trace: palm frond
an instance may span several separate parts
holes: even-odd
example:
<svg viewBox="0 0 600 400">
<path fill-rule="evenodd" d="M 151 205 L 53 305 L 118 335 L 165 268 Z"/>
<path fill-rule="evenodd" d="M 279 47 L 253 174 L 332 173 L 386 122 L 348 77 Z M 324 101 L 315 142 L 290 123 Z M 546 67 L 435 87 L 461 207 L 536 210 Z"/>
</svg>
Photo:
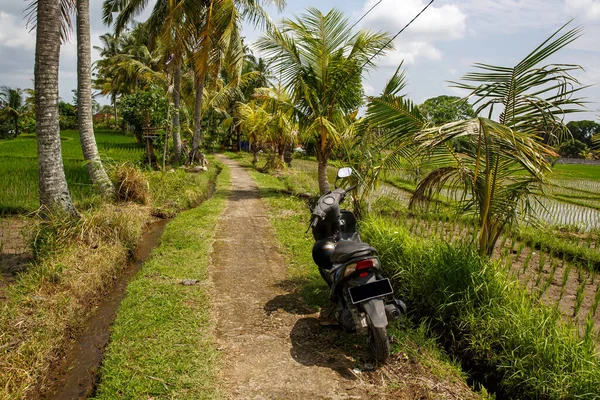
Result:
<svg viewBox="0 0 600 400">
<path fill-rule="evenodd" d="M 75 13 L 76 5 L 75 0 L 60 0 L 61 26 L 61 39 L 64 43 L 70 41 L 70 34 L 73 28 L 73 21 L 72 17 Z M 38 4 L 38 0 L 30 0 L 30 1 L 26 8 L 24 9 L 27 28 L 28 26 L 31 32 L 37 27 Z"/>
</svg>

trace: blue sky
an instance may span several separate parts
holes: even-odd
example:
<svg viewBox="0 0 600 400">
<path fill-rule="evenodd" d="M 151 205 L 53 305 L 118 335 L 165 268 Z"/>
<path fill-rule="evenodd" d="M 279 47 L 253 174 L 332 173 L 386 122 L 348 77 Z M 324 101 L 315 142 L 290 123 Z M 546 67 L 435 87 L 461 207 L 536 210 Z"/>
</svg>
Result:
<svg viewBox="0 0 600 400">
<path fill-rule="evenodd" d="M 571 19 L 573 26 L 582 25 L 585 29 L 585 35 L 553 58 L 552 62 L 579 64 L 586 69 L 576 76 L 584 84 L 600 84 L 600 0 L 436 0 L 431 7 L 394 42 L 397 49 L 379 60 L 379 68 L 363 78 L 366 94 L 376 94 L 402 59 L 407 70 L 409 85 L 407 91 L 412 100 L 418 103 L 441 94 L 465 95 L 450 87 L 446 81 L 459 79 L 461 75 L 472 70 L 472 63 L 479 62 L 511 66 L 517 62 L 559 27 Z M 32 87 L 34 50 L 35 44 L 34 35 L 26 28 L 22 10 L 27 3 L 19 0 L 0 0 L 0 84 L 15 87 Z M 384 30 L 395 33 L 411 19 L 427 3 L 423 0 L 384 0 L 356 27 L 374 30 Z M 316 7 L 325 12 L 335 7 L 344 11 L 351 21 L 357 21 L 377 0 L 349 0 L 343 1 L 289 0 L 284 13 L 278 14 L 274 8 L 268 8 L 273 20 L 277 22 L 283 17 L 291 18 L 302 13 L 307 7 Z M 71 91 L 76 85 L 76 44 L 72 42 L 63 46 L 61 53 L 60 86 L 61 97 L 71 102 Z M 579 114 L 570 119 L 598 119 L 600 114 L 600 85 L 587 89 L 584 94 L 590 102 L 590 112 Z M 98 36 L 108 31 L 101 21 L 101 0 L 91 0 L 92 44 L 99 44 Z M 244 33 L 249 44 L 260 36 L 260 32 L 250 26 L 244 26 Z M 149 9 L 154 1 L 150 0 Z"/>
</svg>

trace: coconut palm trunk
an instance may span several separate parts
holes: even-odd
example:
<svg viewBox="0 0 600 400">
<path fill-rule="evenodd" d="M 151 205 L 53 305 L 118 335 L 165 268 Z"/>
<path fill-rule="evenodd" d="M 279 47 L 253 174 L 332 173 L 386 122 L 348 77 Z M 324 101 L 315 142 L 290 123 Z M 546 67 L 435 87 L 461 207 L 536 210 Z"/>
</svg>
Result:
<svg viewBox="0 0 600 400">
<path fill-rule="evenodd" d="M 201 128 L 202 116 L 202 107 L 203 95 L 205 80 L 204 74 L 199 75 L 201 76 L 196 76 L 196 80 L 195 84 L 196 88 L 196 94 L 194 116 L 194 133 L 190 155 L 189 163 L 193 163 L 196 159 L 199 152 L 199 148 L 201 143 L 203 143 L 203 137 Z M 204 156 L 200 153 L 200 160 L 202 164 L 203 162 Z"/>
<path fill-rule="evenodd" d="M 318 168 L 318 181 L 320 193 L 323 194 L 330 192 L 330 185 L 328 180 L 327 171 L 329 154 L 325 151 L 319 149 L 317 150 Z"/>
<path fill-rule="evenodd" d="M 174 76 L 174 84 L 173 97 L 174 109 L 172 125 L 173 125 L 173 135 L 174 153 L 174 157 L 177 162 L 180 162 L 182 151 L 182 144 L 180 132 L 180 101 L 181 97 L 180 93 L 181 87 L 181 74 L 182 72 L 181 61 L 179 58 L 175 67 Z"/>
<path fill-rule="evenodd" d="M 90 25 L 89 0 L 77 0 L 77 46 L 78 54 L 77 58 L 78 78 L 78 122 L 84 159 L 87 161 L 87 166 L 92 184 L 101 195 L 108 197 L 114 196 L 115 190 L 102 164 L 98 151 L 94 133 L 92 114 L 91 79 L 91 50 Z"/>
<path fill-rule="evenodd" d="M 64 213 L 70 216 L 77 216 L 77 212 L 72 202 L 66 180 L 62 161 L 58 106 L 58 78 L 61 35 L 61 13 L 60 2 L 55 0 L 38 0 L 37 9 L 37 26 L 34 76 L 37 142 L 40 203 L 44 213 Z"/>
<path fill-rule="evenodd" d="M 14 120 L 15 128 L 15 138 L 19 136 L 20 133 L 19 128 L 19 120 L 18 116 L 15 116 Z"/>
<path fill-rule="evenodd" d="M 112 94 L 112 99 L 114 111 L 115 125 L 115 129 L 119 129 L 118 118 L 117 99 L 117 94 L 115 93 Z"/>
</svg>

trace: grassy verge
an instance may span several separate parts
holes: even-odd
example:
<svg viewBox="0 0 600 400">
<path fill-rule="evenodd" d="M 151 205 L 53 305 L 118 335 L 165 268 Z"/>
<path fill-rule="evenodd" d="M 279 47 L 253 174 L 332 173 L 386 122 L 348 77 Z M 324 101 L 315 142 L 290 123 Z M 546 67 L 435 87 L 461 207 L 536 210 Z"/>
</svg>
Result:
<svg viewBox="0 0 600 400">
<path fill-rule="evenodd" d="M 46 222 L 38 229 L 37 244 L 37 261 L 17 277 L 14 283 L 5 288 L 5 298 L 0 305 L 0 398 L 26 398 L 45 392 L 46 376 L 59 361 L 71 336 L 76 335 L 104 292 L 108 290 L 123 266 L 127 265 L 128 253 L 135 245 L 149 216 L 149 208 L 140 205 L 129 204 L 117 206 L 108 205 L 92 213 L 83 213 L 81 220 L 75 222 L 61 221 Z"/>
<path fill-rule="evenodd" d="M 223 209 L 230 179 L 228 170 L 224 169 L 217 180 L 217 189 L 213 197 L 197 208 L 183 212 L 167 225 L 159 246 L 137 276 L 128 286 L 127 295 L 120 308 L 114 325 L 101 370 L 101 378 L 95 399 L 133 398 L 169 398 L 214 399 L 220 398 L 217 374 L 218 356 L 211 334 L 210 301 L 206 280 L 216 222 Z M 187 279 L 195 279 L 199 281 L 195 286 L 185 286 L 180 283 Z"/>
<path fill-rule="evenodd" d="M 329 290 L 319 274 L 311 255 L 313 240 L 311 234 L 304 234 L 308 225 L 309 214 L 307 201 L 294 196 L 283 194 L 279 190 L 286 188 L 290 180 L 285 178 L 286 172 L 273 175 L 261 173 L 251 168 L 250 159 L 241 154 L 234 157 L 250 169 L 250 173 L 259 186 L 262 195 L 268 206 L 270 221 L 275 230 L 276 236 L 288 264 L 288 274 L 293 290 L 299 293 L 310 306 L 317 309 L 327 307 Z M 428 385 L 443 385 L 454 388 L 467 398 L 473 397 L 466 384 L 465 376 L 457 365 L 441 350 L 427 332 L 426 325 L 414 326 L 406 320 L 390 326 L 389 333 L 394 339 L 393 352 L 412 365 L 418 365 L 420 377 L 426 377 L 423 382 L 416 383 L 424 388 Z M 345 341 L 341 341 L 337 345 L 352 348 L 364 342 L 363 338 L 348 334 Z M 389 388 L 392 393 L 403 388 L 407 384 L 399 377 L 389 383 Z M 292 188 L 292 192 L 301 192 L 301 188 Z"/>
<path fill-rule="evenodd" d="M 394 276 L 399 296 L 406 299 L 414 319 L 427 324 L 454 357 L 459 358 L 476 379 L 503 398 L 545 398 L 550 399 L 597 398 L 600 385 L 600 362 L 597 356 L 597 345 L 591 329 L 580 339 L 576 326 L 562 321 L 558 311 L 541 305 L 522 288 L 487 261 L 481 259 L 471 247 L 452 246 L 446 243 L 413 238 L 404 227 L 395 225 L 392 220 L 376 220 L 363 224 L 362 236 L 379 250 L 384 264 Z"/>
<path fill-rule="evenodd" d="M 207 173 L 187 173 L 182 168 L 166 173 L 155 171 L 145 173 L 151 189 L 151 202 L 153 206 L 152 214 L 162 217 L 173 217 L 177 212 L 194 207 L 198 205 L 209 197 L 212 185 L 220 171 L 221 166 L 215 162 L 215 158 L 208 156 L 212 166 Z"/>
<path fill-rule="evenodd" d="M 135 247 L 146 223 L 151 220 L 151 207 L 182 210 L 188 202 L 180 200 L 180 192 L 170 191 L 167 196 L 154 194 L 164 188 L 158 185 L 152 185 L 150 189 L 150 198 L 154 200 L 153 206 L 147 206 L 131 203 L 107 204 L 88 210 L 83 210 L 81 219 L 74 221 L 59 220 L 40 222 L 34 230 L 34 252 L 37 260 L 25 271 L 14 277 L 16 281 L 3 289 L 4 298 L 0 300 L 0 398 L 16 399 L 36 396 L 45 391 L 47 374 L 59 361 L 71 337 L 76 336 L 96 305 L 127 263 L 129 254 Z M 199 174 L 184 178 L 194 187 L 183 198 L 206 198 L 219 169 L 213 167 L 211 173 Z"/>
</svg>

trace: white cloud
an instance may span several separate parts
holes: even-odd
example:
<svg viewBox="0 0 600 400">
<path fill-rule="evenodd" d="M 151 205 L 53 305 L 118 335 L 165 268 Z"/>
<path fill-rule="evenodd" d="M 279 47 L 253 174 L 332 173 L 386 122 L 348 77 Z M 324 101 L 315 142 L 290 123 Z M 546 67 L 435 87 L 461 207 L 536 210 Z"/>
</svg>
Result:
<svg viewBox="0 0 600 400">
<path fill-rule="evenodd" d="M 457 5 L 444 4 L 439 6 L 432 5 L 419 16 L 394 42 L 396 49 L 388 53 L 381 61 L 381 65 L 385 66 L 398 65 L 403 59 L 407 63 L 413 63 L 420 59 L 437 60 L 442 57 L 442 52 L 435 46 L 435 42 L 462 39 L 467 31 L 466 16 Z M 405 0 L 401 1 L 385 0 L 378 5 L 365 17 L 362 26 L 375 31 L 385 31 L 395 34 L 420 12 L 426 5 L 425 0 Z M 363 8 L 363 14 L 376 4 L 377 0 L 368 0 Z"/>
<path fill-rule="evenodd" d="M 406 36 L 439 40 L 458 39 L 463 37 L 466 29 L 466 15 L 456 6 L 447 4 L 437 7 L 433 4 L 419 16 L 401 36 Z M 405 0 L 401 1 L 385 0 L 371 11 L 364 19 L 364 26 L 376 30 L 382 30 L 395 33 L 417 15 L 426 5 L 425 0 Z M 375 0 L 368 0 L 362 10 L 365 12 L 378 2 Z"/>
<path fill-rule="evenodd" d="M 396 49 L 383 57 L 378 61 L 378 65 L 385 67 L 396 67 L 403 61 L 407 64 L 411 64 L 416 63 L 417 59 L 438 60 L 442 58 L 442 52 L 430 43 L 416 41 L 412 41 L 407 43 L 400 43 L 396 45 Z"/>
<path fill-rule="evenodd" d="M 377 91 L 376 90 L 372 85 L 366 82 L 363 83 L 363 88 L 366 96 L 373 96 L 377 95 Z"/>
<path fill-rule="evenodd" d="M 600 16 L 600 1 L 596 0 L 565 0 L 565 7 L 568 13 L 579 17 L 583 19 L 588 21 L 597 20 Z"/>
<path fill-rule="evenodd" d="M 35 33 L 28 30 L 23 21 L 19 20 L 14 16 L 3 11 L 0 11 L 0 47 L 19 48 L 24 48 L 29 50 L 35 48 Z"/>
<path fill-rule="evenodd" d="M 536 28 L 555 25 L 568 20 L 560 10 L 561 6 L 558 1 L 554 0 L 550 2 L 546 0 L 458 0 L 457 4 L 469 17 L 470 25 L 474 28 L 476 32 L 513 33 L 522 30 L 530 30 Z"/>
</svg>

